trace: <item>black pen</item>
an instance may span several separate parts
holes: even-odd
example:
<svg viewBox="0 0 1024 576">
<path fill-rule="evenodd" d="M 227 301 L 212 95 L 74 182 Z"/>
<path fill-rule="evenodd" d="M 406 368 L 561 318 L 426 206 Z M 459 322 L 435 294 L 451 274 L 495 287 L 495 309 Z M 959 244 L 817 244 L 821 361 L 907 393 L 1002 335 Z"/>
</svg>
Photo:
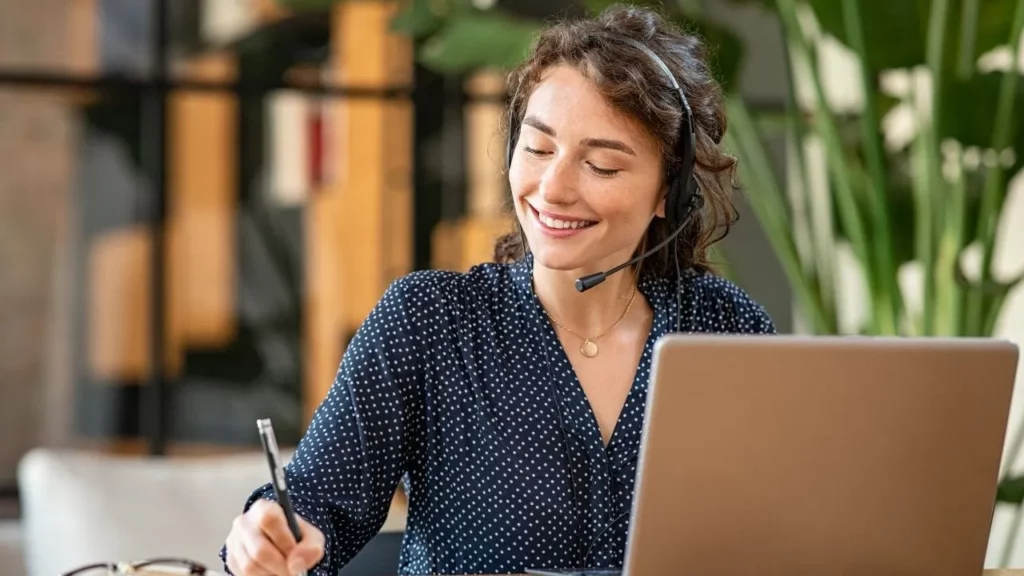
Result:
<svg viewBox="0 0 1024 576">
<path fill-rule="evenodd" d="M 271 474 L 271 483 L 277 500 L 282 508 L 290 530 L 296 542 L 300 542 L 302 538 L 296 515 L 292 506 L 283 469 L 281 465 L 277 442 L 270 418 L 257 420 L 257 425 L 264 451 L 267 458 Z"/>
</svg>

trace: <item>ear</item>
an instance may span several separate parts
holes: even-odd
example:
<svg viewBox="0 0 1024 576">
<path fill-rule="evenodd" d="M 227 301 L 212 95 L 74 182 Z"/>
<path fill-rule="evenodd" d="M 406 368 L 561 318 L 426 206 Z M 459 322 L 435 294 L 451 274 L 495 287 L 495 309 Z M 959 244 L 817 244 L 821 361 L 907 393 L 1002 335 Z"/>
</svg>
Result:
<svg viewBox="0 0 1024 576">
<path fill-rule="evenodd" d="M 666 218 L 666 211 L 665 211 L 668 192 L 667 187 L 662 193 L 655 210 L 655 216 L 661 218 Z"/>
</svg>

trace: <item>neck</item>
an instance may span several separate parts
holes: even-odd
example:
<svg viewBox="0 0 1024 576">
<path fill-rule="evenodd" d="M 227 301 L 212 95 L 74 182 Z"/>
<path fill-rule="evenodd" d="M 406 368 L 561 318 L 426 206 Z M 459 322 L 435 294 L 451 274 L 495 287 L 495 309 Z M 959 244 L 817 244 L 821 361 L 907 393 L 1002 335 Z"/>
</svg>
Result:
<svg viewBox="0 0 1024 576">
<path fill-rule="evenodd" d="M 585 337 L 593 336 L 605 331 L 621 317 L 636 287 L 636 280 L 631 268 L 624 269 L 609 277 L 602 283 L 582 293 L 575 288 L 575 281 L 586 273 L 579 271 L 552 270 L 535 263 L 533 271 L 534 289 L 544 309 L 559 322 Z"/>
</svg>

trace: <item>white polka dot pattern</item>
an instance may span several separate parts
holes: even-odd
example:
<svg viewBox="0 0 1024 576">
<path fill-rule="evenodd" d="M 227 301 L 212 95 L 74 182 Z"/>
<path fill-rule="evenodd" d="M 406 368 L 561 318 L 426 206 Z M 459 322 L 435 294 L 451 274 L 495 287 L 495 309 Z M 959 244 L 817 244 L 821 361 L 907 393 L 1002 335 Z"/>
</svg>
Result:
<svg viewBox="0 0 1024 576">
<path fill-rule="evenodd" d="M 531 287 L 532 257 L 510 265 L 482 264 L 465 273 L 435 270 L 414 272 L 393 283 L 349 344 L 334 383 L 286 470 L 296 511 L 325 532 L 325 556 L 313 573 L 334 576 L 378 531 L 385 521 L 393 491 L 403 482 L 410 506 L 398 574 L 471 574 L 524 572 L 527 568 L 622 567 L 652 353 L 656 339 L 675 328 L 677 287 L 682 291 L 682 331 L 708 333 L 775 333 L 775 327 L 763 308 L 732 283 L 712 275 L 688 274 L 679 282 L 645 278 L 639 288 L 654 308 L 654 320 L 634 381 L 608 447 L 603 444 L 596 421 L 567 358 Z M 245 504 L 273 496 L 268 484 L 255 491 Z"/>
</svg>

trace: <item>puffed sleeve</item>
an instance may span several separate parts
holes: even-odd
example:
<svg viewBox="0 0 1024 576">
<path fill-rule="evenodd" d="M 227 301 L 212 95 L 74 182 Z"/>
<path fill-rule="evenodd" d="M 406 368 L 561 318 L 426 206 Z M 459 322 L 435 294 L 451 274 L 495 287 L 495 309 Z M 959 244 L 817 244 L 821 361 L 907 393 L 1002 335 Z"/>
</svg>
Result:
<svg viewBox="0 0 1024 576">
<path fill-rule="evenodd" d="M 333 576 L 375 536 L 385 522 L 396 487 L 419 447 L 422 438 L 421 363 L 423 356 L 416 328 L 416 292 L 408 276 L 392 284 L 355 334 L 345 352 L 335 379 L 285 470 L 295 512 L 320 529 L 325 536 L 324 558 L 310 573 Z M 273 489 L 267 484 L 253 492 L 242 508 L 247 511 L 258 498 L 273 498 Z M 226 550 L 222 547 L 221 556 L 226 566 Z"/>
<path fill-rule="evenodd" d="M 777 328 L 764 307 L 745 294 L 739 294 L 731 301 L 731 316 L 730 323 L 733 327 L 735 332 L 743 334 L 777 334 Z"/>
<path fill-rule="evenodd" d="M 697 318 L 697 324 L 710 331 L 734 334 L 777 334 L 777 328 L 764 307 L 733 282 L 710 274 L 706 274 L 697 278 L 694 286 L 695 300 L 690 308 L 690 314 Z"/>
</svg>

